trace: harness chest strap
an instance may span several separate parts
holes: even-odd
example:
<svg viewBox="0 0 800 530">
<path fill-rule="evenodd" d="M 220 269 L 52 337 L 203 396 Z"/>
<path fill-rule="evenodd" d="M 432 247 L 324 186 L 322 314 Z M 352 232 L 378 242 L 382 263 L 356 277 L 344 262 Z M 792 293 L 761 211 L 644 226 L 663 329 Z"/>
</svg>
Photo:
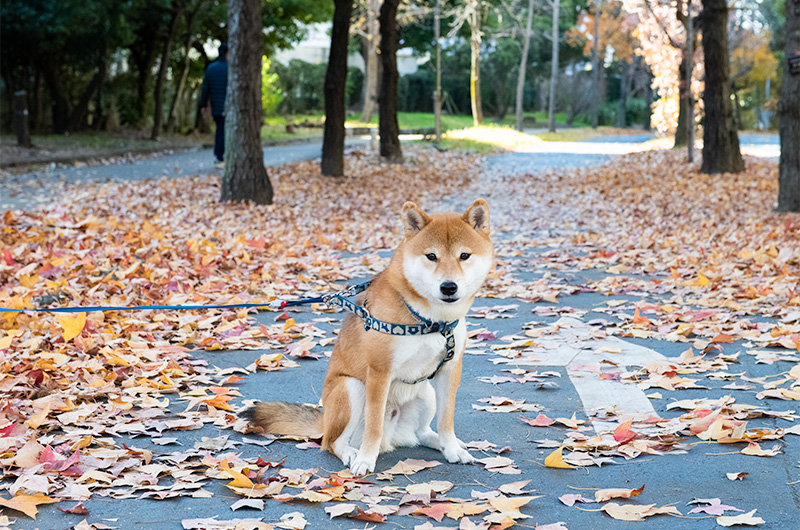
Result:
<svg viewBox="0 0 800 530">
<path fill-rule="evenodd" d="M 425 335 L 438 332 L 445 338 L 445 353 L 441 360 L 432 374 L 421 377 L 413 381 L 403 381 L 404 383 L 414 385 L 434 377 L 446 362 L 450 361 L 455 355 L 455 343 L 454 330 L 459 321 L 445 322 L 433 322 L 421 316 L 406 304 L 411 314 L 422 324 L 416 325 L 395 324 L 379 320 L 372 316 L 366 308 L 348 300 L 347 297 L 361 293 L 368 287 L 369 281 L 324 297 L 324 301 L 329 305 L 337 306 L 353 313 L 363 320 L 365 330 L 373 330 L 383 333 L 399 336 Z"/>
</svg>

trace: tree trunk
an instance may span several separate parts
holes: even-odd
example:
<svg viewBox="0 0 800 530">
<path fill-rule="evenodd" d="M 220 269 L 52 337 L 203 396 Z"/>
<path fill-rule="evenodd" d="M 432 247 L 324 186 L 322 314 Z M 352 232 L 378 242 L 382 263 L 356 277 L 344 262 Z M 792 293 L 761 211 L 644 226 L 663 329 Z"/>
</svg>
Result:
<svg viewBox="0 0 800 530">
<path fill-rule="evenodd" d="M 350 19 L 353 5 L 352 0 L 334 0 L 335 5 L 329 59 L 324 83 L 325 117 L 321 167 L 322 174 L 329 176 L 344 176 L 345 104 L 345 89 L 346 83 L 348 46 Z"/>
<path fill-rule="evenodd" d="M 90 102 L 96 91 L 98 91 L 104 80 L 106 72 L 105 53 L 101 53 L 101 61 L 95 74 L 85 89 L 77 105 L 73 108 L 68 121 L 67 130 L 72 131 L 79 130 L 84 123 L 85 116 Z"/>
<path fill-rule="evenodd" d="M 192 46 L 194 40 L 193 27 L 193 21 L 199 10 L 204 2 L 200 1 L 194 9 L 187 13 L 186 20 L 186 25 L 187 35 L 185 47 L 185 52 L 183 68 L 176 92 L 169 111 L 166 127 L 166 132 L 169 134 L 173 133 L 175 126 L 177 110 L 183 95 L 191 63 L 189 52 Z"/>
<path fill-rule="evenodd" d="M 703 159 L 701 169 L 702 173 L 736 173 L 744 170 L 744 164 L 741 156 L 738 137 L 733 115 L 730 97 L 728 44 L 727 40 L 728 12 L 726 0 L 703 0 L 703 12 L 701 18 L 705 64 L 705 78 L 704 103 L 705 109 Z"/>
<path fill-rule="evenodd" d="M 620 98 L 617 111 L 616 122 L 616 128 L 625 128 L 627 125 L 627 103 L 630 81 L 633 76 L 633 65 L 631 62 L 625 61 L 622 66 L 622 71 L 620 87 Z"/>
<path fill-rule="evenodd" d="M 225 110 L 225 169 L 221 189 L 221 200 L 237 202 L 253 201 L 257 204 L 272 204 L 273 190 L 264 165 L 260 131 L 262 122 L 261 85 L 261 65 L 263 49 L 261 0 L 227 0 L 229 56 L 229 72 Z"/>
<path fill-rule="evenodd" d="M 396 19 L 399 0 L 384 0 L 380 13 L 380 30 L 381 36 L 380 51 L 382 66 L 382 80 L 379 99 L 379 114 L 380 156 L 392 163 L 402 163 L 402 151 L 399 139 L 399 127 L 397 117 L 397 101 L 398 75 L 396 56 L 399 43 L 398 29 Z"/>
<path fill-rule="evenodd" d="M 163 117 L 162 114 L 164 82 L 169 61 L 172 46 L 177 28 L 178 22 L 182 13 L 182 6 L 174 8 L 171 18 L 168 33 L 165 40 L 158 72 L 154 95 L 155 105 L 153 127 L 151 134 L 151 140 L 157 140 L 159 136 Z"/>
<path fill-rule="evenodd" d="M 497 123 L 501 123 L 504 119 L 508 110 L 508 106 L 506 102 L 506 79 L 505 75 L 497 75 L 494 80 L 495 98 L 495 114 L 494 118 Z"/>
<path fill-rule="evenodd" d="M 800 145 L 800 0 L 786 0 L 786 15 L 785 72 L 782 82 L 779 107 L 780 119 L 779 131 L 781 147 L 779 174 L 778 212 L 800 212 L 800 149 L 796 148 Z M 789 68 L 788 61 L 792 61 L 794 68 Z"/>
<path fill-rule="evenodd" d="M 569 89 L 570 102 L 568 107 L 568 111 L 566 119 L 566 124 L 572 126 L 577 115 L 578 110 L 579 90 L 580 86 L 579 81 L 579 75 L 575 66 L 575 61 L 574 59 L 570 61 L 569 66 L 572 76 Z"/>
<path fill-rule="evenodd" d="M 378 46 L 380 39 L 378 20 L 378 14 L 380 7 L 380 0 L 368 0 L 367 32 L 366 45 L 366 58 L 365 73 L 366 77 L 364 85 L 364 103 L 361 118 L 361 122 L 368 123 L 371 121 L 377 96 L 378 76 Z"/>
<path fill-rule="evenodd" d="M 14 127 L 17 138 L 17 145 L 21 147 L 32 147 L 30 134 L 29 121 L 28 119 L 29 115 L 27 100 L 27 94 L 23 89 L 14 93 L 13 97 L 14 104 L 13 108 L 14 116 Z"/>
<path fill-rule="evenodd" d="M 137 45 L 130 48 L 131 52 L 131 58 L 136 65 L 137 75 L 137 91 L 136 108 L 137 124 L 141 125 L 144 119 L 147 106 L 148 92 L 147 87 L 149 83 L 153 63 L 155 55 L 156 39 L 154 28 L 149 26 L 144 28 L 143 32 L 137 40 Z"/>
<path fill-rule="evenodd" d="M 648 69 L 647 74 L 648 77 L 647 82 L 645 89 L 645 101 L 646 105 L 644 122 L 643 125 L 643 129 L 648 132 L 651 131 L 652 125 L 652 115 L 653 91 L 652 86 L 653 78 L 652 74 Z"/>
<path fill-rule="evenodd" d="M 481 96 L 480 71 L 481 26 L 481 4 L 480 0 L 470 0 L 470 12 L 467 18 L 471 33 L 470 41 L 471 55 L 470 82 L 470 95 L 473 120 L 475 126 L 483 124 L 483 114 Z"/>
<path fill-rule="evenodd" d="M 552 51 L 551 72 L 548 117 L 548 126 L 549 132 L 556 132 L 555 106 L 556 98 L 556 93 L 558 81 L 559 64 L 559 40 L 558 36 L 560 0 L 553 0 L 552 33 Z"/>
<path fill-rule="evenodd" d="M 679 148 L 687 145 L 688 141 L 687 117 L 689 91 L 688 89 L 690 80 L 687 80 L 688 66 L 687 61 L 688 57 L 684 50 L 683 57 L 679 66 L 679 109 L 678 118 L 673 148 Z"/>
<path fill-rule="evenodd" d="M 69 103 L 66 97 L 66 87 L 62 84 L 60 73 L 57 67 L 53 66 L 52 62 L 48 62 L 43 66 L 42 70 L 47 88 L 52 101 L 52 118 L 53 132 L 56 134 L 63 134 L 69 131 Z"/>
<path fill-rule="evenodd" d="M 515 107 L 516 120 L 515 121 L 515 129 L 520 132 L 523 131 L 523 104 L 524 88 L 527 70 L 527 65 L 529 52 L 533 14 L 533 8 L 534 0 L 528 0 L 528 8 L 525 32 L 523 36 L 523 45 L 517 81 L 517 85 Z"/>
<path fill-rule="evenodd" d="M 594 0 L 593 44 L 592 67 L 592 85 L 593 89 L 592 106 L 592 119 L 591 128 L 597 129 L 599 121 L 600 76 L 599 45 L 598 47 L 599 37 L 600 4 L 599 0 Z"/>
</svg>

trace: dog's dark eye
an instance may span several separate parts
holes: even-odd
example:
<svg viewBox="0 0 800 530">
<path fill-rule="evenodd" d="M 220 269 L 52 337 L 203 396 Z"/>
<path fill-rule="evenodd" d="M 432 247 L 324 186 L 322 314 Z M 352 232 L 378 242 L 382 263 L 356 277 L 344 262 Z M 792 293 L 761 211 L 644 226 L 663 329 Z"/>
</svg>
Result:
<svg viewBox="0 0 800 530">
<path fill-rule="evenodd" d="M 425 255 L 427 259 L 432 262 L 436 262 L 437 260 L 437 256 L 433 253 L 429 253 Z"/>
<path fill-rule="evenodd" d="M 465 261 L 469 259 L 471 256 L 471 254 L 464 252 L 465 253 L 461 253 L 460 258 L 461 261 Z"/>
</svg>

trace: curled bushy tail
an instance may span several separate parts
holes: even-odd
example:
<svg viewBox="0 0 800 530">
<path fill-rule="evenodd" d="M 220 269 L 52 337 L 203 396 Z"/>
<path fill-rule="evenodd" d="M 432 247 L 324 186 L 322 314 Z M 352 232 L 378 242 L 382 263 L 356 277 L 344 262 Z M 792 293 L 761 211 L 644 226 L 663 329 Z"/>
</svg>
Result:
<svg viewBox="0 0 800 530">
<path fill-rule="evenodd" d="M 322 411 L 308 406 L 283 402 L 259 402 L 244 412 L 243 416 L 254 425 L 263 429 L 264 433 L 288 436 L 314 438 L 320 438 L 323 434 L 323 416 Z"/>
</svg>

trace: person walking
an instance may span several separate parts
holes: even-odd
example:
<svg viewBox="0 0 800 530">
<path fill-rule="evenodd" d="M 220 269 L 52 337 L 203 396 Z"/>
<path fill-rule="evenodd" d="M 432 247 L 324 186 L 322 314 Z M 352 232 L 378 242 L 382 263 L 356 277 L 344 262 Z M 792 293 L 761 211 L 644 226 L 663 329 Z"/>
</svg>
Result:
<svg viewBox="0 0 800 530">
<path fill-rule="evenodd" d="M 211 109 L 211 113 L 216 125 L 214 148 L 214 154 L 218 163 L 222 163 L 224 158 L 225 143 L 224 132 L 224 110 L 227 86 L 228 72 L 228 46 L 224 41 L 220 46 L 217 60 L 210 64 L 206 70 L 203 82 L 199 106 L 203 115 L 207 115 L 209 101 Z"/>
</svg>

